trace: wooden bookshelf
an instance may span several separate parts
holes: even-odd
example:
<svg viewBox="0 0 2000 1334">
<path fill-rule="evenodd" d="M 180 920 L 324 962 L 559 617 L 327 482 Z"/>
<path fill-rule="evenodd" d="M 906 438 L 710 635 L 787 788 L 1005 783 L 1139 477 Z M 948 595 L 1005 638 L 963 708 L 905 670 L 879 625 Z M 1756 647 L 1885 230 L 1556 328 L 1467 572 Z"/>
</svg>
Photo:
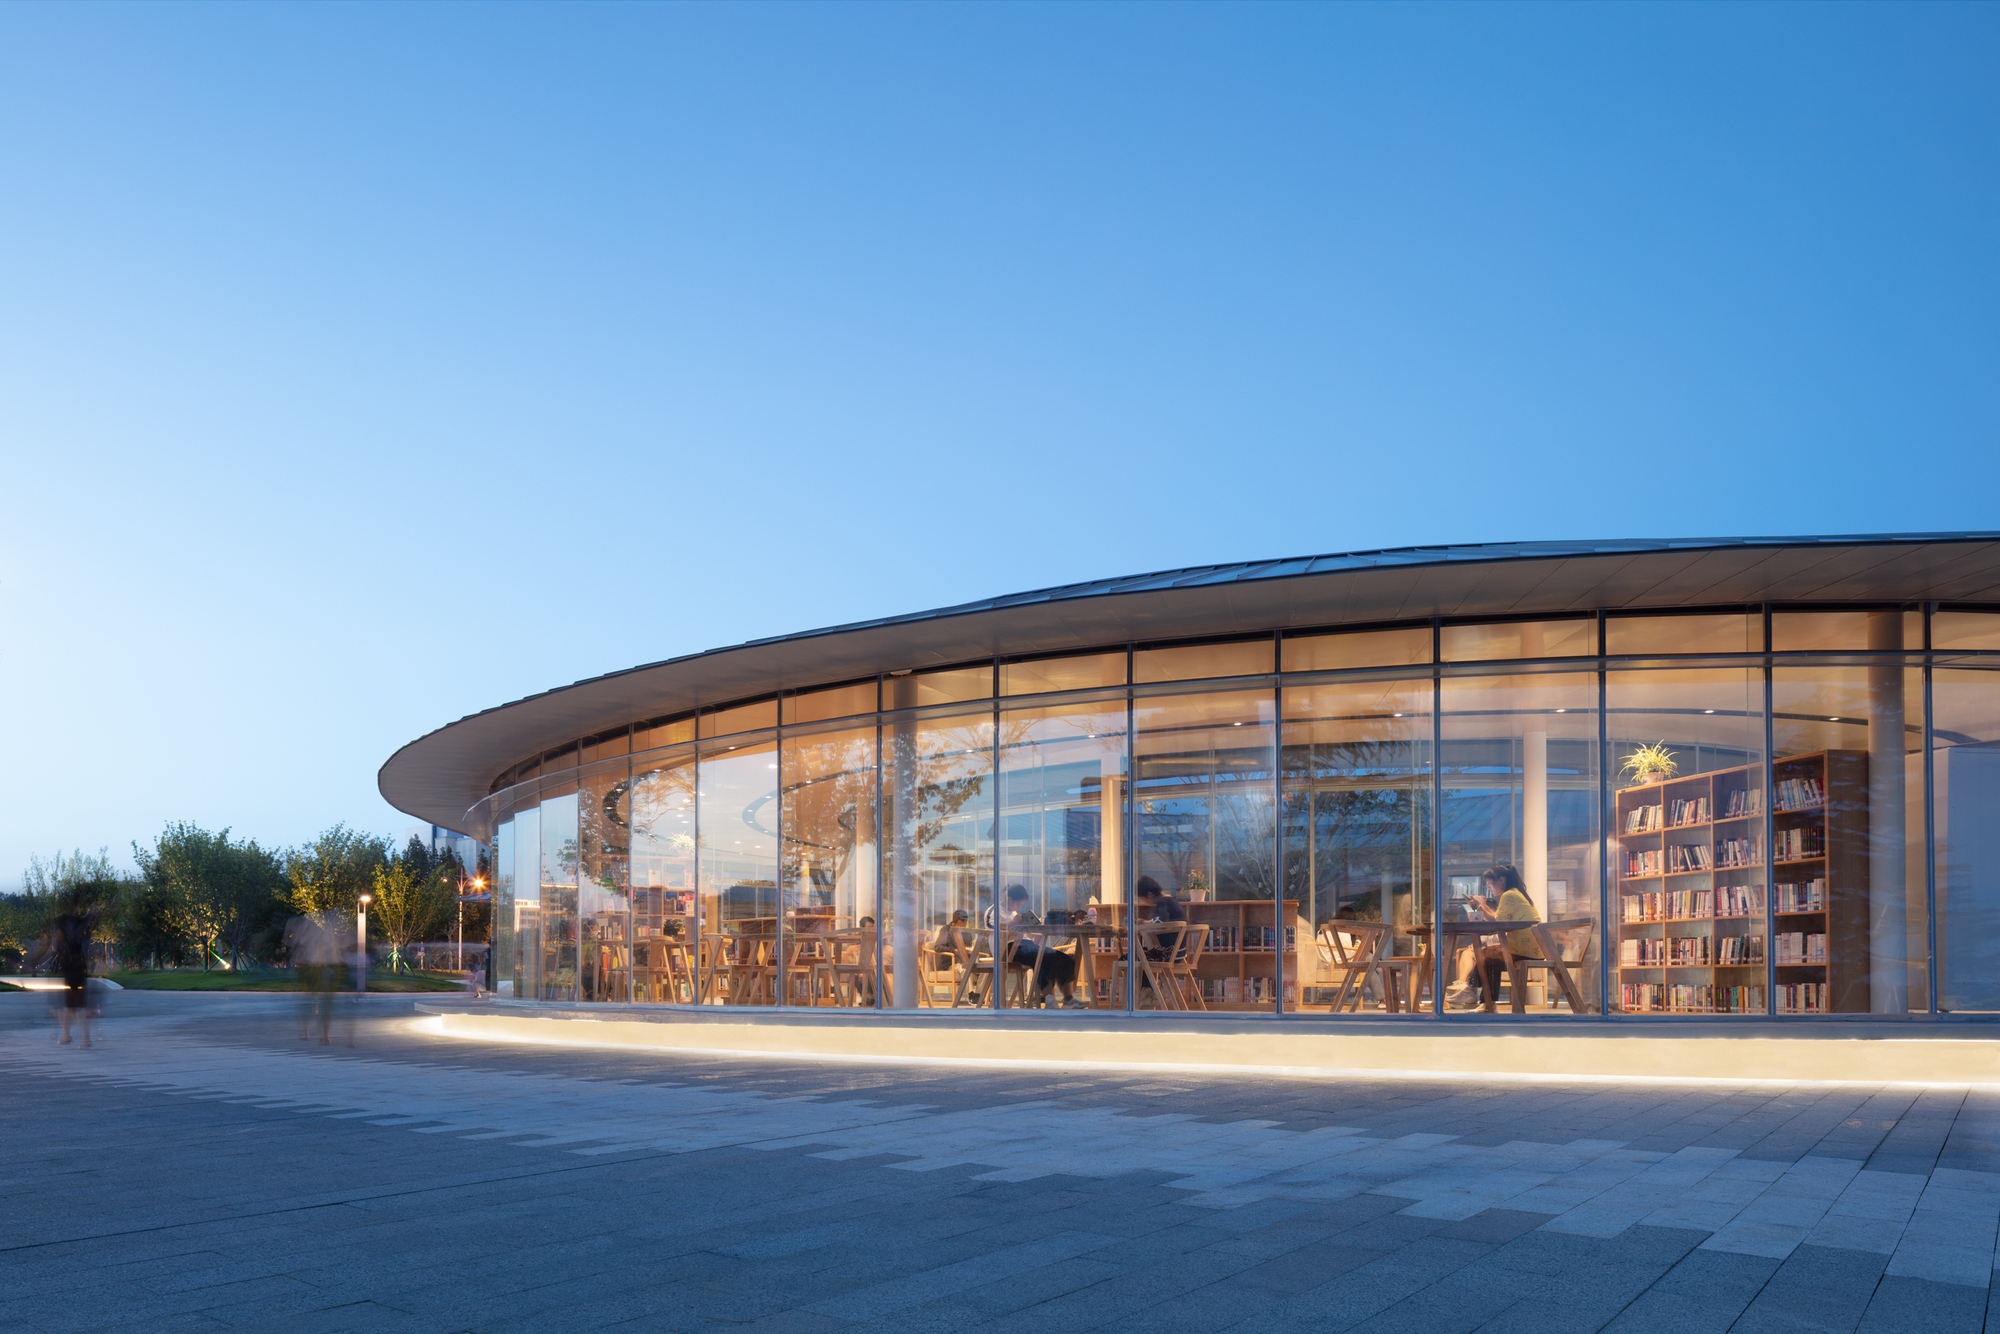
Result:
<svg viewBox="0 0 2000 1334">
<path fill-rule="evenodd" d="M 1285 952 L 1284 986 L 1296 998 L 1299 979 L 1298 946 L 1310 934 L 1298 917 L 1297 900 L 1284 901 L 1282 917 L 1286 930 L 1276 931 L 1275 903 L 1269 899 L 1190 902 L 1184 905 L 1190 923 L 1210 926 L 1209 940 L 1196 970 L 1207 1007 L 1213 1011 L 1266 1011 L 1276 1008 L 1279 952 Z"/>
<path fill-rule="evenodd" d="M 1771 767 L 1771 822 L 1778 858 L 1766 855 L 1762 765 L 1711 771 L 1623 789 L 1615 797 L 1615 916 L 1618 926 L 1618 1000 L 1627 1012 L 1763 1014 L 1768 960 L 1773 961 L 1780 1014 L 1867 1011 L 1866 754 L 1852 751 L 1826 751 L 1780 758 Z"/>
</svg>

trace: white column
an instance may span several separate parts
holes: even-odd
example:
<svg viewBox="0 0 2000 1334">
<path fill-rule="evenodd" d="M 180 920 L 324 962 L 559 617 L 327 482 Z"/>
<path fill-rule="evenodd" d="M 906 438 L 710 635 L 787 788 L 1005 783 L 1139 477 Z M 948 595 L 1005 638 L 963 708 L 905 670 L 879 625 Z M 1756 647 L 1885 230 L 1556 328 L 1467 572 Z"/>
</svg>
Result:
<svg viewBox="0 0 2000 1334">
<path fill-rule="evenodd" d="M 1906 1013 L 1909 1006 L 1905 840 L 1905 727 L 1904 670 L 1901 662 L 1871 664 L 1868 670 L 1868 819 L 1869 991 L 1871 1012 Z M 1874 651 L 1902 650 L 1902 611 L 1868 613 L 1869 648 Z"/>
<path fill-rule="evenodd" d="M 915 1008 L 918 1000 L 919 882 L 917 831 L 919 827 L 917 729 L 915 722 L 905 716 L 890 728 L 891 748 L 884 761 L 892 766 L 890 775 L 893 798 L 893 820 L 891 836 L 893 915 L 891 926 L 892 1005 L 898 1009 Z M 916 705 L 915 683 L 910 677 L 890 680 L 891 708 L 904 709 Z"/>
<path fill-rule="evenodd" d="M 1544 731 L 1525 732 L 1523 743 L 1523 815 L 1522 864 L 1519 869 L 1537 913 L 1546 920 L 1549 915 L 1547 882 L 1548 862 L 1547 834 L 1548 826 L 1548 733 Z"/>
<path fill-rule="evenodd" d="M 1124 813 L 1126 782 L 1122 774 L 1107 773 L 1102 776 L 1100 791 L 1100 855 L 1099 900 L 1101 905 L 1122 905 L 1126 900 L 1125 888 L 1126 866 Z"/>
</svg>

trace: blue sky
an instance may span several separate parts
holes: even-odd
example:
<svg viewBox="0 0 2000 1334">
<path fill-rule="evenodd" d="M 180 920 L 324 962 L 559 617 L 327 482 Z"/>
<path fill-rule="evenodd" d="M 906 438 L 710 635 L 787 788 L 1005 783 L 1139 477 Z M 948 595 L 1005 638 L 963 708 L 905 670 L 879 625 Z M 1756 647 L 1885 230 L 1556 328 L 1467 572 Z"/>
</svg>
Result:
<svg viewBox="0 0 2000 1334">
<path fill-rule="evenodd" d="M 338 820 L 394 835 L 410 824 L 375 795 L 375 768 L 400 743 L 464 714 L 582 677 L 744 639 L 1119 573 L 1280 555 L 1511 539 L 1992 528 L 2000 258 L 2000 8 L 1898 6 L 34 6 L 0 7 L 0 477 L 0 683 L 8 703 L 0 888 L 33 853 L 147 840 L 173 818 L 289 845 Z"/>
</svg>

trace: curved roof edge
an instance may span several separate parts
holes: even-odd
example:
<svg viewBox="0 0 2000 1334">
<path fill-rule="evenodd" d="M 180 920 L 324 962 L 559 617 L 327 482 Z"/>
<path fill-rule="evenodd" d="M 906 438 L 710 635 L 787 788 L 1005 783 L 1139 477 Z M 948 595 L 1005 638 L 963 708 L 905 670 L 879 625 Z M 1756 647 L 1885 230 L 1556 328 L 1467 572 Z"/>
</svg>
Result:
<svg viewBox="0 0 2000 1334">
<path fill-rule="evenodd" d="M 2000 531 L 1973 532 L 1536 542 L 1400 548 L 1196 567 L 1065 585 L 719 647 L 588 678 L 469 715 L 400 747 L 378 771 L 378 788 L 391 805 L 430 823 L 456 828 L 499 770 L 527 755 L 629 721 L 773 691 L 1005 653 L 1060 651 L 1133 640 L 1447 616 L 1510 615 L 1601 607 L 1701 605 L 1764 601 L 2000 600 Z"/>
</svg>

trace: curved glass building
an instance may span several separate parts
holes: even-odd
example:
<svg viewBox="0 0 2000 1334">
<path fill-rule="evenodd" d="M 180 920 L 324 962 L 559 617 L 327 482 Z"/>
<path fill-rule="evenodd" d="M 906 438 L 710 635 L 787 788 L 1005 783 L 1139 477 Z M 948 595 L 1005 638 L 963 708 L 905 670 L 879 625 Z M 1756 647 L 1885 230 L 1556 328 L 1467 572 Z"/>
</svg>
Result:
<svg viewBox="0 0 2000 1334">
<path fill-rule="evenodd" d="M 1153 1010 L 1277 1016 L 1396 1012 L 1412 1022 L 1493 1013 L 1549 1016 L 1944 1016 L 2000 1006 L 2000 537 L 1997 533 L 1483 546 L 1400 550 L 1186 570 L 1039 592 L 726 648 L 588 680 L 463 719 L 406 746 L 382 767 L 380 789 L 396 807 L 490 844 L 495 871 L 494 983 L 517 1000 L 701 1006 Z"/>
</svg>

